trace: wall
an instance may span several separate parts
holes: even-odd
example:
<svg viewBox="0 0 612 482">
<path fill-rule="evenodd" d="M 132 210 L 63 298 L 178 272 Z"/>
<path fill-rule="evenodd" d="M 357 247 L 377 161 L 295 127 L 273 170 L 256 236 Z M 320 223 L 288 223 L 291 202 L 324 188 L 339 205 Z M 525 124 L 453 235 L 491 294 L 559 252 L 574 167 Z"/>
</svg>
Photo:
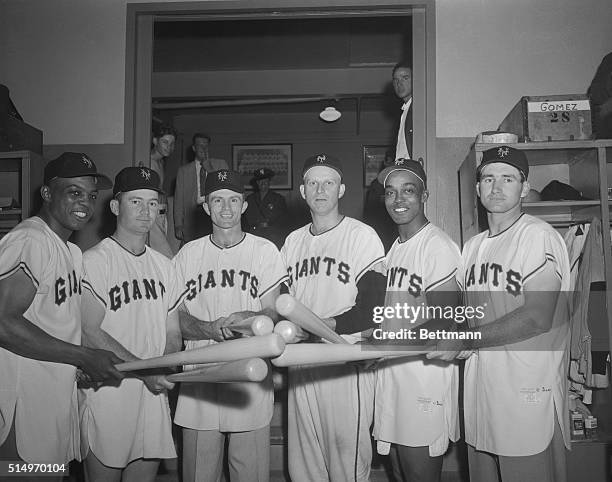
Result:
<svg viewBox="0 0 612 482">
<path fill-rule="evenodd" d="M 612 3 L 608 0 L 486 0 L 437 0 L 436 5 L 436 112 L 438 144 L 442 150 L 437 156 L 445 161 L 439 168 L 439 188 L 451 194 L 439 202 L 447 202 L 450 214 L 457 211 L 457 202 L 448 186 L 456 185 L 456 170 L 465 153 L 465 146 L 480 131 L 494 128 L 521 95 L 553 93 L 585 92 L 600 60 L 612 45 Z M 127 0 L 0 0 L 0 49 L 1 81 L 11 89 L 12 98 L 25 120 L 44 131 L 44 142 L 49 145 L 82 144 L 84 150 L 99 144 L 122 145 L 124 129 L 125 21 Z M 113 162 L 107 168 L 114 175 L 119 163 Z M 447 228 L 454 233 L 457 225 L 450 223 Z"/>
</svg>

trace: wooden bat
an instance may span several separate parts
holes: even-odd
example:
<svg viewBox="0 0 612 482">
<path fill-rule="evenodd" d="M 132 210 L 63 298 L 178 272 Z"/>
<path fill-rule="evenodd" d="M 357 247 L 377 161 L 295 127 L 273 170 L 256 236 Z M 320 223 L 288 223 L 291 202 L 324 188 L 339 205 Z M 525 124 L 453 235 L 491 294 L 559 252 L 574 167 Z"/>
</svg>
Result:
<svg viewBox="0 0 612 482">
<path fill-rule="evenodd" d="M 347 345 L 316 343 L 301 343 L 295 344 L 287 345 L 283 353 L 278 357 L 271 360 L 274 365 L 278 367 L 283 367 L 306 364 L 329 364 L 380 358 L 401 357 L 410 357 L 419 356 L 427 353 L 431 350 L 398 350 L 398 346 L 391 346 L 377 345 L 369 345 L 370 349 L 361 344 Z"/>
<path fill-rule="evenodd" d="M 229 325 L 228 326 L 231 330 L 240 333 L 251 336 L 263 336 L 272 333 L 274 328 L 274 324 L 271 318 L 265 315 L 258 315 L 246 319 L 238 323 Z"/>
<path fill-rule="evenodd" d="M 280 320 L 274 327 L 274 332 L 282 337 L 285 341 L 285 343 L 290 344 L 296 343 L 300 341 L 298 337 L 297 330 L 297 326 L 290 321 L 286 320 Z"/>
<path fill-rule="evenodd" d="M 226 341 L 221 343 L 209 345 L 191 350 L 187 350 L 149 359 L 127 362 L 116 365 L 117 369 L 121 371 L 130 371 L 184 365 L 234 361 L 247 358 L 258 357 L 264 358 L 278 356 L 284 351 L 285 341 L 278 334 L 272 333 L 267 335 Z"/>
<path fill-rule="evenodd" d="M 223 363 L 213 364 L 200 368 L 170 375 L 166 377 L 168 381 L 174 382 L 198 382 L 219 383 L 242 382 L 259 382 L 265 379 L 268 373 L 268 366 L 265 361 L 259 358 L 252 358 Z"/>
<path fill-rule="evenodd" d="M 288 294 L 281 294 L 276 301 L 276 308 L 279 313 L 300 327 L 330 342 L 340 344 L 347 344 L 349 343 L 334 331 L 320 318 L 295 298 Z"/>
</svg>

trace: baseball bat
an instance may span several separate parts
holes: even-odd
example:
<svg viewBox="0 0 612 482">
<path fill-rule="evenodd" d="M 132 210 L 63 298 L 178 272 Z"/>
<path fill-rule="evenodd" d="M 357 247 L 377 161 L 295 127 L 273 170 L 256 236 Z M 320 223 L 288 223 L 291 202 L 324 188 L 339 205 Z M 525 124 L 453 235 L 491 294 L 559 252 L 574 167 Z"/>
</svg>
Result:
<svg viewBox="0 0 612 482">
<path fill-rule="evenodd" d="M 238 323 L 228 325 L 228 328 L 233 331 L 251 336 L 261 336 L 272 333 L 274 328 L 274 324 L 271 318 L 265 315 L 257 315 L 246 319 L 245 319 Z"/>
<path fill-rule="evenodd" d="M 276 357 L 282 353 L 285 345 L 284 341 L 279 335 L 272 333 L 268 335 L 231 340 L 220 343 L 152 358 L 122 363 L 115 366 L 119 371 L 130 371 L 184 365 L 234 361 L 247 358 L 258 357 L 264 358 L 269 357 Z"/>
<path fill-rule="evenodd" d="M 324 323 L 325 322 L 304 305 L 289 294 L 281 294 L 276 301 L 276 308 L 279 313 L 300 327 L 330 342 L 340 344 L 347 344 L 349 343 Z"/>
<path fill-rule="evenodd" d="M 297 326 L 290 321 L 286 320 L 280 320 L 274 327 L 274 332 L 281 336 L 285 341 L 285 343 L 290 344 L 296 343 L 300 341 L 297 335 Z"/>
<path fill-rule="evenodd" d="M 396 346 L 391 346 L 386 349 L 381 346 L 377 345 L 371 349 L 365 347 L 365 345 L 347 345 L 316 343 L 301 343 L 295 344 L 287 345 L 281 355 L 271 360 L 274 365 L 278 367 L 285 367 L 305 364 L 330 364 L 372 359 L 380 358 L 399 357 L 410 357 L 419 356 L 427 353 L 431 350 L 398 350 Z"/>
<path fill-rule="evenodd" d="M 168 381 L 174 382 L 198 382 L 219 383 L 242 382 L 260 382 L 267 376 L 268 370 L 268 366 L 265 361 L 259 358 L 252 358 L 223 363 L 213 364 L 200 368 L 170 375 L 166 377 Z"/>
</svg>

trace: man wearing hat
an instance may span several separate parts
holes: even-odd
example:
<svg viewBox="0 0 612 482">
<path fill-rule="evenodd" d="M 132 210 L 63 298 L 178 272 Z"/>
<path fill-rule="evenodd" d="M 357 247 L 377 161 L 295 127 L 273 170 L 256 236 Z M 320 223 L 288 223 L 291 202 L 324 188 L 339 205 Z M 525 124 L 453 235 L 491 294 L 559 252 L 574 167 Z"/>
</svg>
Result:
<svg viewBox="0 0 612 482">
<path fill-rule="evenodd" d="M 112 187 L 111 180 L 98 172 L 94 163 L 86 154 L 67 152 L 47 164 L 44 171 L 44 183 L 40 191 L 44 203 L 37 216 L 30 217 L 19 224 L 0 241 L 0 460 L 64 463 L 79 457 L 78 413 L 76 385 L 77 366 L 81 371 L 81 377 L 90 381 L 119 380 L 124 376 L 113 367 L 122 360 L 110 352 L 81 346 L 81 298 L 82 254 L 79 248 L 67 240 L 72 233 L 83 228 L 93 215 L 98 191 Z M 63 473 L 54 480 L 62 480 Z"/>
<path fill-rule="evenodd" d="M 244 197 L 242 180 L 238 171 L 220 170 L 208 174 L 205 183 L 205 197 L 204 210 L 210 216 L 213 226 L 212 234 L 186 244 L 175 257 L 175 267 L 187 293 L 181 311 L 181 328 L 188 349 L 222 342 L 235 336 L 230 326 L 256 314 L 265 314 L 276 320 L 275 302 L 280 292 L 280 284 L 288 278 L 277 247 L 269 240 L 243 232 L 241 226 L 241 217 L 247 207 Z M 226 440 L 228 445 L 227 456 L 231 481 L 264 481 L 269 479 L 270 439 L 270 424 L 273 408 L 273 390 L 270 375 L 262 383 L 203 384 L 181 384 L 174 423 L 183 427 L 183 481 L 221 481 Z"/>
<path fill-rule="evenodd" d="M 489 229 L 469 240 L 464 247 L 458 281 L 465 294 L 467 307 L 484 307 L 484 316 L 472 319 L 466 331 L 479 334 L 480 338 L 438 343 L 438 352 L 428 356 L 445 358 L 466 357 L 464 406 L 466 438 L 471 481 L 565 481 L 565 447 L 569 448 L 567 385 L 569 327 L 568 318 L 569 263 L 567 251 L 561 236 L 546 222 L 522 212 L 521 203 L 529 191 L 529 165 L 523 151 L 502 145 L 483 152 L 482 160 L 477 172 L 477 194 L 486 210 Z"/>
<path fill-rule="evenodd" d="M 265 168 L 259 168 L 254 171 L 254 176 L 250 182 L 254 188 L 254 193 L 250 194 L 246 199 L 248 206 L 245 212 L 245 219 L 251 233 L 260 236 L 267 238 L 273 242 L 280 248 L 284 241 L 287 224 L 289 223 L 287 208 L 285 199 L 282 195 L 270 190 L 270 180 L 276 174 L 271 169 Z"/>
<path fill-rule="evenodd" d="M 171 260 L 146 245 L 147 235 L 155 223 L 159 208 L 160 183 L 158 172 L 146 167 L 126 167 L 116 175 L 110 209 L 117 219 L 115 233 L 84 253 L 83 340 L 87 345 L 107 349 L 126 361 L 155 357 L 182 350 L 178 309 L 184 291 L 179 284 Z M 166 391 L 174 386 L 161 374 L 125 378 L 118 384 L 82 389 L 81 422 L 81 435 L 87 480 L 118 480 L 122 477 L 127 480 L 154 481 L 161 458 L 176 458 L 171 429 L 172 425 Z"/>
<path fill-rule="evenodd" d="M 299 189 L 310 210 L 313 222 L 289 234 L 281 251 L 289 274 L 289 292 L 351 343 L 363 340 L 362 332 L 371 331 L 373 307 L 382 305 L 384 298 L 385 280 L 382 274 L 383 246 L 375 231 L 364 223 L 343 215 L 339 211 L 338 203 L 346 188 L 342 181 L 343 172 L 340 160 L 327 154 L 319 154 L 306 159 L 302 173 L 303 182 Z M 288 409 L 288 460 L 291 479 L 295 482 L 369 480 L 372 453 L 369 427 L 372 421 L 374 379 L 372 371 L 365 371 L 355 365 L 334 365 L 325 367 L 305 366 L 291 368 L 289 372 Z"/>
<path fill-rule="evenodd" d="M 459 439 L 458 398 L 458 366 L 454 363 L 426 362 L 420 356 L 403 361 L 383 361 L 377 365 L 374 425 L 373 434 L 380 454 L 390 454 L 395 480 L 402 481 L 438 482 L 441 476 L 443 456 L 450 442 Z M 429 222 L 424 213 L 424 207 L 429 195 L 425 171 L 419 161 L 399 159 L 379 173 L 378 180 L 384 187 L 386 211 L 397 227 L 399 234 L 386 256 L 384 266 L 387 273 L 387 287 L 385 306 L 419 307 L 456 307 L 459 303 L 459 293 L 455 277 L 460 260 L 460 249 L 442 230 Z M 426 345 L 430 341 L 421 335 L 423 329 L 435 332 L 439 329 L 452 329 L 453 320 L 438 319 L 424 315 L 410 319 L 395 317 L 385 318 L 380 325 L 381 330 L 374 338 L 384 343 L 392 343 L 382 338 L 384 333 L 399 333 L 405 329 L 419 335 L 415 341 L 399 339 L 399 345 Z"/>
<path fill-rule="evenodd" d="M 209 234 L 213 231 L 210 219 L 201 207 L 204 202 L 204 190 L 206 177 L 209 173 L 217 170 L 229 168 L 227 160 L 209 157 L 209 146 L 212 141 L 210 135 L 203 133 L 197 133 L 193 135 L 191 148 L 194 154 L 194 161 L 180 167 L 177 173 L 173 210 L 174 218 L 175 236 L 185 243 Z"/>
</svg>

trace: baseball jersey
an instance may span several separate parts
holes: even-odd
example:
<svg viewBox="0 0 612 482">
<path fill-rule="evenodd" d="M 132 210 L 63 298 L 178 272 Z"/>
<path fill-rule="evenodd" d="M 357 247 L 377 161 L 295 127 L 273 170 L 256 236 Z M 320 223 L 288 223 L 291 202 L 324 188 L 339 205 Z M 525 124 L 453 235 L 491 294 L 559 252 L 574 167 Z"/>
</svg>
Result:
<svg viewBox="0 0 612 482">
<path fill-rule="evenodd" d="M 139 358 L 149 358 L 163 355 L 166 344 L 167 315 L 177 308 L 185 291 L 178 282 L 171 260 L 147 246 L 140 255 L 133 254 L 111 237 L 103 240 L 84 254 L 84 267 L 83 286 L 90 291 L 104 309 L 105 314 L 100 327 L 129 351 Z M 112 467 L 125 467 L 130 461 L 140 458 L 169 458 L 176 457 L 171 431 L 171 419 L 166 393 L 152 394 L 141 380 L 133 378 L 124 378 L 118 386 L 102 386 L 96 390 L 90 389 L 81 390 L 81 433 L 83 457 L 90 448 L 103 464 Z"/>
<path fill-rule="evenodd" d="M 483 307 L 485 315 L 481 320 L 472 318 L 473 326 L 479 326 L 496 320 L 522 306 L 525 300 L 523 286 L 546 268 L 553 268 L 561 283 L 560 293 L 554 317 L 553 330 L 522 342 L 489 349 L 483 349 L 466 360 L 464 406 L 466 441 L 477 449 L 505 456 L 525 456 L 539 453 L 546 449 L 553 436 L 556 414 L 569 449 L 568 425 L 567 380 L 569 331 L 566 294 L 569 288 L 570 271 L 567 250 L 560 235 L 547 223 L 527 214 L 522 214 L 515 223 L 499 234 L 491 236 L 486 231 L 469 240 L 464 247 L 462 255 L 462 268 L 457 277 L 469 306 Z"/>
<path fill-rule="evenodd" d="M 376 370 L 376 385 L 374 427 L 373 436 L 379 440 L 413 447 L 429 446 L 429 456 L 441 456 L 448 447 L 449 440 L 456 441 L 459 436 L 458 411 L 458 368 L 455 363 L 435 362 L 416 357 L 407 361 L 386 361 Z M 405 242 L 395 241 L 385 259 L 384 266 L 387 273 L 387 291 L 385 299 L 385 306 L 406 305 L 418 307 L 427 305 L 426 293 L 454 280 L 460 260 L 460 248 L 439 228 L 429 223 Z M 426 321 L 425 317 L 416 320 L 396 319 L 385 320 L 382 324 L 383 331 L 404 329 L 418 330 L 418 326 Z"/>
<path fill-rule="evenodd" d="M 371 461 L 370 427 L 372 419 L 374 392 L 374 374 L 350 365 L 292 366 L 289 371 L 288 404 L 288 463 L 291 479 L 298 482 L 316 480 L 369 480 Z M 350 217 L 344 217 L 335 227 L 318 235 L 312 234 L 312 223 L 290 233 L 281 251 L 289 272 L 289 289 L 292 295 L 322 318 L 332 317 L 350 310 L 356 303 L 357 283 L 365 273 L 374 268 L 382 271 L 379 265 L 384 257 L 384 249 L 378 236 L 372 228 Z M 361 340 L 361 332 L 341 336 L 353 343 Z"/>
<path fill-rule="evenodd" d="M 5 441 L 14 420 L 17 446 L 20 457 L 29 462 L 63 463 L 79 457 L 79 438 L 77 396 L 75 379 L 76 367 L 71 365 L 41 361 L 19 356 L 0 347 L 0 445 Z M 69 343 L 80 344 L 81 334 L 80 315 L 82 254 L 77 246 L 69 242 L 64 242 L 40 217 L 33 217 L 23 221 L 0 241 L 0 280 L 21 270 L 29 277 L 36 291 L 33 301 L 23 315 L 26 319 L 52 336 Z"/>
<path fill-rule="evenodd" d="M 243 239 L 237 244 L 228 248 L 221 247 L 214 242 L 211 235 L 187 243 L 177 254 L 174 260 L 177 273 L 187 291 L 184 303 L 189 313 L 200 320 L 211 321 L 228 316 L 233 313 L 247 310 L 259 312 L 263 308 L 260 300 L 286 280 L 287 275 L 278 250 L 271 241 L 249 234 L 244 234 Z M 273 406 L 273 392 L 270 375 L 261 383 L 181 384 L 175 419 L 175 423 L 184 427 L 200 430 L 216 430 L 224 432 L 246 431 L 262 428 L 270 423 Z M 216 343 L 212 340 L 187 340 L 185 348 L 190 349 Z"/>
<path fill-rule="evenodd" d="M 359 221 L 345 216 L 335 227 L 319 235 L 312 234 L 311 223 L 291 233 L 287 238 L 281 252 L 286 264 L 289 276 L 289 289 L 291 294 L 321 318 L 337 316 L 351 309 L 355 304 L 357 293 L 357 284 L 361 277 L 384 259 L 384 248 L 374 229 Z M 348 341 L 357 342 L 359 338 L 359 334 L 344 336 Z"/>
</svg>

